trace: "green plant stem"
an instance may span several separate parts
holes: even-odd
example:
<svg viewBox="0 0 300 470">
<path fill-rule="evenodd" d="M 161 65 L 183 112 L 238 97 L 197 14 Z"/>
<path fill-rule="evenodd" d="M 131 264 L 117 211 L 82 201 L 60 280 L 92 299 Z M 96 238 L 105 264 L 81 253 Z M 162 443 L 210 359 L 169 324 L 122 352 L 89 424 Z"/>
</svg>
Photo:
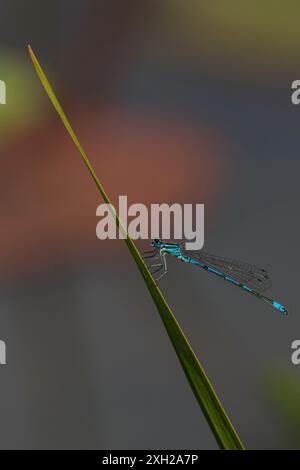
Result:
<svg viewBox="0 0 300 470">
<path fill-rule="evenodd" d="M 134 243 L 127 233 L 120 221 L 118 216 L 112 208 L 110 200 L 98 178 L 88 157 L 80 143 L 56 96 L 31 47 L 28 46 L 31 59 L 38 76 L 47 94 L 81 156 L 89 172 L 105 202 L 110 205 L 110 209 L 118 227 L 122 233 L 126 235 L 125 242 L 143 277 L 152 298 L 156 306 L 166 330 L 188 381 L 214 435 L 221 449 L 234 450 L 240 450 L 244 449 L 243 445 L 238 435 L 230 421 L 213 388 L 204 370 L 199 362 L 181 328 L 156 283 Z"/>
</svg>

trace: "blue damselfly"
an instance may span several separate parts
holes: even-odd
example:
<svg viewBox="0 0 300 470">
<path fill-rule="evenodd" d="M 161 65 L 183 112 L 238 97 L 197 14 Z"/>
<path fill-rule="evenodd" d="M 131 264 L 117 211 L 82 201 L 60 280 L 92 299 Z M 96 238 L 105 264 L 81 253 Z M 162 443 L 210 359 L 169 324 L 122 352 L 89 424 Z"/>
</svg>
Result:
<svg viewBox="0 0 300 470">
<path fill-rule="evenodd" d="M 149 251 L 144 254 L 144 259 L 158 261 L 151 265 L 152 274 L 160 274 L 156 279 L 157 281 L 167 273 L 167 265 L 166 256 L 170 255 L 183 262 L 197 266 L 222 279 L 258 298 L 264 301 L 286 315 L 288 314 L 288 310 L 280 303 L 261 294 L 271 286 L 271 281 L 268 274 L 265 270 L 254 265 L 217 256 L 200 251 L 193 251 L 185 250 L 181 245 L 174 243 L 167 243 L 158 239 L 154 239 L 151 243 L 153 250 Z"/>
</svg>

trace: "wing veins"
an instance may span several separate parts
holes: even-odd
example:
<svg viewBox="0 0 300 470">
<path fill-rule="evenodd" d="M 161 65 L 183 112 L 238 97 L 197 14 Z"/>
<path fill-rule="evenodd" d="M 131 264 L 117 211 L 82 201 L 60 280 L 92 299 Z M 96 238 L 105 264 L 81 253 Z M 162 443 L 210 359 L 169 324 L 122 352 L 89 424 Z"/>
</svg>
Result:
<svg viewBox="0 0 300 470">
<path fill-rule="evenodd" d="M 201 251 L 195 251 L 183 250 L 184 254 L 196 259 L 206 265 L 218 270 L 222 274 L 225 276 L 230 276 L 239 282 L 248 286 L 249 288 L 254 289 L 258 292 L 263 292 L 271 286 L 271 280 L 267 272 L 263 269 L 255 265 L 214 255 Z"/>
</svg>

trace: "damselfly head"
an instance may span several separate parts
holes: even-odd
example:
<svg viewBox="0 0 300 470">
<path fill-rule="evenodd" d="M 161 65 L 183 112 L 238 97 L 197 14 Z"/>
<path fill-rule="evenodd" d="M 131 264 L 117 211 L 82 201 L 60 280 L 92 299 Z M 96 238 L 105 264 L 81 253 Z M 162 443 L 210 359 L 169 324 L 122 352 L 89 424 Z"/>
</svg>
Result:
<svg viewBox="0 0 300 470">
<path fill-rule="evenodd" d="M 151 241 L 151 246 L 155 248 L 160 248 L 162 244 L 162 243 L 159 239 L 155 239 Z"/>
</svg>

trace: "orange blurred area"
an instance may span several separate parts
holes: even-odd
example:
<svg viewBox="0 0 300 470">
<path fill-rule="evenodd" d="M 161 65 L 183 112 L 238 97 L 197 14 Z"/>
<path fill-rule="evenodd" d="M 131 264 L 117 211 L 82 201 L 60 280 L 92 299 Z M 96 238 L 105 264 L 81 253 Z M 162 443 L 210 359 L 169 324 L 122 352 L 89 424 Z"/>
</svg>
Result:
<svg viewBox="0 0 300 470">
<path fill-rule="evenodd" d="M 35 130 L 0 148 L 2 159 L 2 169 L 0 182 L 2 230 L 0 250 L 0 272 L 7 277 L 19 272 L 35 270 L 38 266 L 49 267 L 56 263 L 74 260 L 82 253 L 105 256 L 118 252 L 120 244 L 116 242 L 105 245 L 96 238 L 96 208 L 101 201 L 94 184 L 84 166 L 79 155 L 56 116 L 52 116 L 50 120 L 46 119 Z M 82 142 L 85 146 L 99 176 L 116 207 L 119 195 L 127 195 L 129 204 L 137 202 L 147 205 L 164 202 L 171 203 L 175 202 L 182 203 L 195 202 L 209 204 L 211 211 L 222 190 L 222 182 L 227 181 L 221 157 L 225 145 L 210 131 L 203 126 L 187 122 L 174 116 L 149 114 L 111 107 L 106 109 L 79 109 L 69 111 Z"/>
</svg>

